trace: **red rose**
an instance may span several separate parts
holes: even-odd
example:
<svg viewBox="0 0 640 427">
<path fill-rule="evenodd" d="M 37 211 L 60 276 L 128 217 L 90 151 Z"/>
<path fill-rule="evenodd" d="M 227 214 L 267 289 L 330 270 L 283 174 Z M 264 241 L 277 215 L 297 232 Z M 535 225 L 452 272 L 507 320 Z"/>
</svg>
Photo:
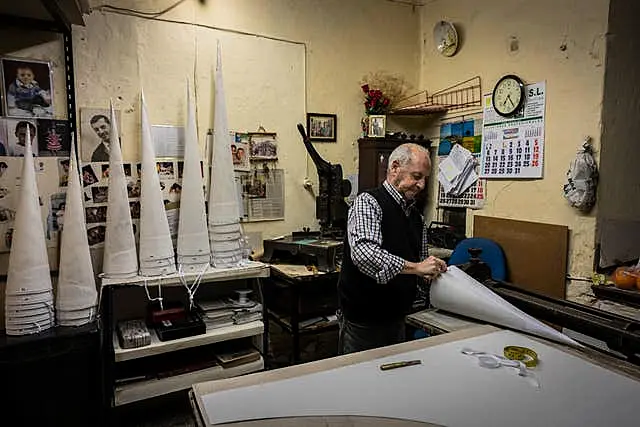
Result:
<svg viewBox="0 0 640 427">
<path fill-rule="evenodd" d="M 385 98 L 383 102 L 384 107 L 385 106 L 389 105 L 389 101 L 390 102 L 388 98 Z"/>
<path fill-rule="evenodd" d="M 362 89 L 364 93 L 368 93 L 369 91 L 369 85 L 367 84 L 365 84 L 361 86 Z"/>
</svg>

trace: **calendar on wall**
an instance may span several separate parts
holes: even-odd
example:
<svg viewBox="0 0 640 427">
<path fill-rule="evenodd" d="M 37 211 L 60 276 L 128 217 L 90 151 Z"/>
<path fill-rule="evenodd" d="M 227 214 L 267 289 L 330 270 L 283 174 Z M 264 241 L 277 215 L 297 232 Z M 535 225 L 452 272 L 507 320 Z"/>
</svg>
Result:
<svg viewBox="0 0 640 427">
<path fill-rule="evenodd" d="M 521 110 L 512 117 L 502 117 L 495 112 L 492 104 L 491 95 L 485 95 L 483 102 L 483 116 L 480 178 L 542 178 L 543 174 L 544 152 L 544 132 L 546 99 L 545 94 L 545 82 L 525 85 L 525 103 Z"/>
</svg>

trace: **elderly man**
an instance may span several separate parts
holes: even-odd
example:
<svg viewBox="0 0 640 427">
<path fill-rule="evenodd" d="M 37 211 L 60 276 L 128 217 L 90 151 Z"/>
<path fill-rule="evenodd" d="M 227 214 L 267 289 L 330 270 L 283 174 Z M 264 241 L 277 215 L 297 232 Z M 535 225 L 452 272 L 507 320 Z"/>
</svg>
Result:
<svg viewBox="0 0 640 427">
<path fill-rule="evenodd" d="M 425 187 L 432 168 L 428 150 L 418 144 L 404 144 L 395 149 L 389 157 L 386 181 L 380 187 L 361 193 L 355 200 L 349 212 L 342 267 L 338 285 L 340 332 L 340 351 L 344 354 L 399 343 L 405 340 L 405 327 L 404 318 L 415 300 L 419 281 L 432 280 L 447 269 L 445 261 L 427 255 L 426 235 L 422 215 L 415 206 L 415 198 Z"/>
</svg>

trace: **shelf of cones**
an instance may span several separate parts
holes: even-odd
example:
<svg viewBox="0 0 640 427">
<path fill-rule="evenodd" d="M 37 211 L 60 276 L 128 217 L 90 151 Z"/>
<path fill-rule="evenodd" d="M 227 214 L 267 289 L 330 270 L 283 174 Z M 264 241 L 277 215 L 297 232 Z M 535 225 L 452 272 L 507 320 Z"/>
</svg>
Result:
<svg viewBox="0 0 640 427">
<path fill-rule="evenodd" d="M 162 395 L 188 389 L 195 383 L 220 379 L 230 378 L 264 370 L 264 361 L 261 356 L 260 359 L 240 365 L 228 368 L 224 368 L 219 365 L 187 373 L 159 379 L 153 379 L 135 382 L 129 384 L 116 386 L 115 391 L 115 405 L 117 406 L 151 398 Z"/>
<path fill-rule="evenodd" d="M 206 333 L 198 335 L 167 341 L 160 341 L 156 335 L 155 331 L 151 331 L 151 344 L 143 347 L 124 349 L 120 347 L 117 332 L 113 332 L 113 343 L 116 362 L 125 361 L 150 356 L 158 355 L 164 353 L 236 339 L 250 337 L 264 333 L 264 325 L 262 320 L 257 320 L 249 323 L 233 325 L 212 329 L 208 329 Z"/>
<path fill-rule="evenodd" d="M 268 265 L 260 262 L 252 261 L 248 261 L 240 266 L 225 268 L 215 268 L 210 266 L 201 278 L 202 283 L 219 281 L 270 277 L 270 269 Z M 135 285 L 143 286 L 146 280 L 148 284 L 161 282 L 162 286 L 181 285 L 180 275 L 176 272 L 168 275 L 143 277 L 144 276 L 134 276 L 130 278 L 125 278 L 111 279 L 103 278 L 101 283 L 103 287 L 108 286 Z M 189 281 L 193 281 L 200 273 L 188 273 L 183 276 Z"/>
</svg>

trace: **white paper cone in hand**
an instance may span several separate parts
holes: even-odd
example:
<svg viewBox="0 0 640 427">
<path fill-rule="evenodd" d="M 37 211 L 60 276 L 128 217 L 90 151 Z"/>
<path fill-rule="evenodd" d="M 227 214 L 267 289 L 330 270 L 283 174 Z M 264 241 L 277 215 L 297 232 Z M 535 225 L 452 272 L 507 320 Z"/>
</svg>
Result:
<svg viewBox="0 0 640 427">
<path fill-rule="evenodd" d="M 95 279 L 87 236 L 85 218 L 85 212 L 83 206 L 83 193 L 76 160 L 75 144 L 72 139 L 69 167 L 69 173 L 64 216 L 65 224 L 61 239 L 59 273 L 56 298 L 56 308 L 60 311 L 78 310 L 94 306 L 97 300 L 97 293 Z"/>
<path fill-rule="evenodd" d="M 156 166 L 156 159 L 152 139 L 151 128 L 143 92 L 141 98 L 142 148 L 142 170 L 140 208 L 140 271 L 142 275 L 154 276 L 168 274 L 175 272 L 175 256 L 167 216 L 165 211 L 160 181 Z"/>
<path fill-rule="evenodd" d="M 210 259 L 209 235 L 208 231 L 201 171 L 197 132 L 196 113 L 195 103 L 190 91 L 187 81 L 187 120 L 185 134 L 184 164 L 177 245 L 178 263 L 183 264 L 192 264 L 193 269 L 204 262 L 209 265 Z"/>
<path fill-rule="evenodd" d="M 103 271 L 104 276 L 108 278 L 123 278 L 136 276 L 138 272 L 137 256 L 129 204 L 126 179 L 122 162 L 122 154 L 118 135 L 119 135 L 116 119 L 115 111 L 111 102 L 111 125 L 110 140 L 109 175 L 107 217 L 105 236 Z"/>
<path fill-rule="evenodd" d="M 434 307 L 457 314 L 499 325 L 566 344 L 580 347 L 581 345 L 565 335 L 546 325 L 512 305 L 455 266 L 450 266 L 447 271 L 441 275 L 431 284 L 430 293 L 430 301 Z"/>
<path fill-rule="evenodd" d="M 7 276 L 6 295 L 33 293 L 52 289 L 52 285 L 44 232 L 44 227 L 42 219 L 31 144 L 30 126 L 26 126 L 26 134 L 25 153 L 21 178 L 19 202 L 16 211 L 10 256 Z"/>
</svg>

